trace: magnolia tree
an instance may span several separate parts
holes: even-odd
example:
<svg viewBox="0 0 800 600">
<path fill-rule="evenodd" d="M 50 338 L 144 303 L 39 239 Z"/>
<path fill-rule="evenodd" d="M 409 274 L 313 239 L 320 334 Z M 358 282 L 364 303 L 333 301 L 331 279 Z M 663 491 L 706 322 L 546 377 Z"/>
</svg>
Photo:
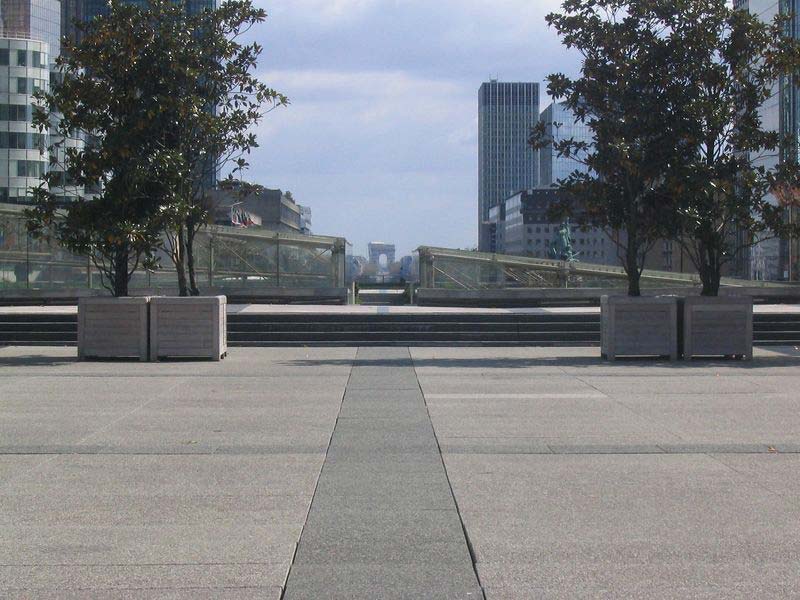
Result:
<svg viewBox="0 0 800 600">
<path fill-rule="evenodd" d="M 51 125 L 58 140 L 70 139 L 78 132 L 88 138 L 85 147 L 51 148 L 51 160 L 80 188 L 99 190 L 95 195 L 62 205 L 66 219 L 57 219 L 59 204 L 56 189 L 61 176 L 54 169 L 36 192 L 37 206 L 29 213 L 31 229 L 43 235 L 48 231 L 71 249 L 92 256 L 101 269 L 107 264 L 115 295 L 125 295 L 130 275 L 142 257 L 150 263 L 157 247 L 166 250 L 176 267 L 180 295 L 198 294 L 194 257 L 195 234 L 207 223 L 210 207 L 205 197 L 221 168 L 234 172 L 247 168 L 246 155 L 258 144 L 251 130 L 270 109 L 287 104 L 287 99 L 256 79 L 253 73 L 262 47 L 240 42 L 241 36 L 267 16 L 248 0 L 229 0 L 217 9 L 190 14 L 182 2 L 150 0 L 143 6 L 110 0 L 108 13 L 80 26 L 82 32 L 80 44 L 67 42 L 57 64 L 64 79 L 40 97 L 42 104 L 34 120 L 43 128 Z"/>
<path fill-rule="evenodd" d="M 796 151 L 790 151 L 792 141 L 764 128 L 759 114 L 765 102 L 774 94 L 778 81 L 798 69 L 798 43 L 784 34 L 789 16 L 778 16 L 773 23 L 764 23 L 747 11 L 735 10 L 724 0 L 565 0 L 561 13 L 549 14 L 546 21 L 558 31 L 567 47 L 577 50 L 583 58 L 580 78 L 572 79 L 560 74 L 549 76 L 548 93 L 561 101 L 592 131 L 593 142 L 547 139 L 544 122 L 532 130 L 531 143 L 538 148 L 551 146 L 559 156 L 572 158 L 586 166 L 559 183 L 569 199 L 562 212 L 581 204 L 587 223 L 622 233 L 615 237 L 629 281 L 629 295 L 640 295 L 639 280 L 648 250 L 660 239 L 674 239 L 693 261 L 703 282 L 703 295 L 718 293 L 722 269 L 739 252 L 768 235 L 796 235 L 795 227 L 784 218 L 785 208 L 768 200 L 770 190 L 784 198 L 799 185 Z M 764 167 L 759 158 L 783 150 L 781 166 L 770 170 Z"/>
<path fill-rule="evenodd" d="M 167 249 L 176 267 L 180 295 L 199 294 L 196 274 L 195 241 L 198 231 L 207 224 L 212 207 L 207 199 L 207 193 L 219 170 L 228 169 L 231 177 L 248 167 L 246 157 L 257 144 L 252 128 L 259 123 L 266 113 L 288 103 L 288 99 L 258 80 L 254 74 L 262 47 L 256 43 L 245 44 L 240 40 L 250 28 L 266 18 L 265 11 L 253 7 L 249 0 L 228 0 L 219 9 L 190 15 L 181 7 L 168 0 L 151 0 L 150 9 L 154 31 L 164 46 L 159 66 L 164 74 L 159 102 L 160 110 L 157 118 L 159 126 L 158 147 L 174 156 L 177 167 L 168 203 Z"/>
<path fill-rule="evenodd" d="M 65 40 L 64 51 L 56 62 L 63 77 L 49 92 L 37 94 L 40 102 L 34 112 L 34 124 L 44 130 L 50 129 L 56 142 L 50 149 L 51 168 L 34 194 L 35 206 L 27 212 L 29 229 L 35 235 L 52 237 L 72 252 L 89 256 L 101 275 L 102 283 L 116 296 L 127 296 L 130 276 L 141 265 L 153 267 L 165 222 L 161 215 L 161 202 L 165 189 L 160 180 L 168 180 L 172 167 L 170 157 L 159 151 L 155 145 L 153 116 L 159 110 L 156 99 L 158 80 L 151 76 L 151 63 L 156 59 L 150 39 L 141 37 L 140 13 L 134 6 L 114 5 L 117 18 L 129 22 L 126 27 L 112 27 L 101 18 L 83 27 L 84 40 L 77 46 Z M 63 203 L 63 195 L 70 186 L 75 192 L 92 191 L 91 197 L 80 194 Z M 85 145 L 67 143 L 84 137 Z"/>
<path fill-rule="evenodd" d="M 791 15 L 779 15 L 770 24 L 745 10 L 735 10 L 724 0 L 684 0 L 676 3 L 672 25 L 674 35 L 682 41 L 675 54 L 670 57 L 681 85 L 678 104 L 682 144 L 687 150 L 670 174 L 668 185 L 677 204 L 679 227 L 675 238 L 697 268 L 703 284 L 702 295 L 718 295 L 723 268 L 741 252 L 768 236 L 797 236 L 799 229 L 786 218 L 786 208 L 797 201 L 792 192 L 800 181 L 797 159 L 796 140 L 766 127 L 761 118 L 763 106 L 777 91 L 781 79 L 791 77 L 800 66 L 800 43 L 785 34 Z M 767 169 L 764 157 L 781 155 L 781 163 L 777 168 Z"/>
<path fill-rule="evenodd" d="M 674 53 L 681 42 L 665 32 L 671 15 L 662 9 L 666 2 L 647 1 L 627 2 L 616 0 L 565 0 L 561 12 L 546 16 L 548 24 L 558 32 L 567 47 L 577 51 L 582 57 L 580 77 L 571 78 L 561 73 L 548 76 L 548 93 L 557 101 L 563 101 L 578 121 L 586 124 L 592 132 L 593 142 L 571 139 L 551 140 L 546 135 L 545 123 L 540 123 L 533 129 L 530 142 L 536 148 L 552 147 L 559 157 L 572 158 L 586 166 L 559 183 L 570 202 L 562 210 L 575 213 L 575 204 L 580 205 L 580 216 L 583 222 L 618 234 L 612 235 L 628 278 L 628 294 L 640 296 L 640 280 L 648 250 L 675 227 L 666 182 L 666 174 L 680 152 L 676 139 L 679 133 L 675 107 L 680 86 L 675 76 L 673 64 L 664 58 Z"/>
</svg>

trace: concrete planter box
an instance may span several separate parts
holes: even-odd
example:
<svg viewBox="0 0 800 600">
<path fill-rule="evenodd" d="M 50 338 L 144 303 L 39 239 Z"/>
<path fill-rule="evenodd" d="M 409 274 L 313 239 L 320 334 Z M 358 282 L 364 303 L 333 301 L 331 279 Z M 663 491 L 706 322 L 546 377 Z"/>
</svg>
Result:
<svg viewBox="0 0 800 600">
<path fill-rule="evenodd" d="M 602 319 L 601 338 L 601 355 L 611 361 L 620 356 L 664 356 L 676 361 L 678 354 L 678 314 L 677 299 L 673 297 L 649 297 L 603 296 L 601 300 Z"/>
<path fill-rule="evenodd" d="M 78 360 L 98 358 L 135 358 L 141 361 L 148 361 L 148 297 L 88 297 L 79 299 L 78 308 Z"/>
<path fill-rule="evenodd" d="M 226 313 L 227 300 L 225 296 L 201 296 L 199 297 L 155 297 L 150 300 L 150 359 L 156 361 L 161 358 L 202 358 L 219 361 L 227 354 Z"/>
<path fill-rule="evenodd" d="M 722 356 L 741 357 L 748 360 L 752 359 L 753 345 L 753 298 L 737 296 L 709 297 L 694 296 L 682 299 L 683 319 L 683 354 L 685 359 L 702 356 Z"/>
</svg>

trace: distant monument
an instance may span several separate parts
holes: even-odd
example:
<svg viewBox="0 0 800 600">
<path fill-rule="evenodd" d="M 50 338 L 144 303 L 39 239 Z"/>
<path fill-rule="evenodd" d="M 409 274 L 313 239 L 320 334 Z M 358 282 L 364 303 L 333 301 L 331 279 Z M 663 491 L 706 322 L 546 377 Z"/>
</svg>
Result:
<svg viewBox="0 0 800 600">
<path fill-rule="evenodd" d="M 369 263 L 377 267 L 378 272 L 387 273 L 392 264 L 395 262 L 396 249 L 394 244 L 390 244 L 382 242 L 372 242 L 368 244 Z M 382 256 L 386 256 L 386 265 L 382 267 L 380 260 Z"/>
<path fill-rule="evenodd" d="M 559 260 L 569 262 L 578 262 L 578 255 L 572 250 L 571 235 L 571 227 L 568 219 L 562 223 L 555 235 L 550 245 L 549 252 L 550 257 L 555 260 Z"/>
</svg>

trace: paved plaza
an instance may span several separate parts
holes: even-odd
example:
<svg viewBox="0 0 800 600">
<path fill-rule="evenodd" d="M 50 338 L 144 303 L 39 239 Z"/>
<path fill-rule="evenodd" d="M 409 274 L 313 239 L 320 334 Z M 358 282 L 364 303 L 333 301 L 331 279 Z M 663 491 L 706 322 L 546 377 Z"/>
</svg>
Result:
<svg viewBox="0 0 800 600">
<path fill-rule="evenodd" d="M 514 599 L 529 598 L 786 598 L 800 595 L 800 349 L 757 349 L 753 362 L 715 361 L 676 363 L 648 361 L 601 362 L 596 348 L 233 348 L 225 362 L 75 362 L 75 348 L 5 348 L 0 356 L 0 598 L 22 598 Z"/>
</svg>

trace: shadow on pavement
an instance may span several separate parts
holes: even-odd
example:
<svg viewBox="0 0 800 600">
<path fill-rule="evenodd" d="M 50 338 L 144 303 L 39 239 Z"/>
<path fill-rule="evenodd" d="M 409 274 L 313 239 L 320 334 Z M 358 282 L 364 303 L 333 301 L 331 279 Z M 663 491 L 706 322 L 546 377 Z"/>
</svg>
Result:
<svg viewBox="0 0 800 600">
<path fill-rule="evenodd" d="M 25 355 L 21 356 L 0 356 L 0 367 L 41 366 L 59 366 L 73 364 L 78 362 L 77 357 L 68 357 L 58 356 L 58 357 L 42 355 Z"/>
<path fill-rule="evenodd" d="M 602 366 L 610 368 L 651 368 L 655 367 L 667 370 L 684 370 L 717 368 L 753 369 L 783 367 L 795 368 L 800 367 L 800 353 L 791 353 L 787 350 L 783 355 L 755 357 L 752 361 L 729 359 L 699 359 L 671 362 L 667 360 L 648 358 L 632 358 L 607 361 L 599 357 L 556 356 L 535 358 L 431 358 L 409 360 L 408 358 L 366 359 L 351 360 L 345 359 L 305 359 L 280 362 L 286 366 L 306 366 L 310 367 L 329 366 L 391 367 L 408 367 L 410 361 L 416 367 L 461 368 L 491 369 L 496 368 L 510 369 L 548 366 L 553 367 L 593 367 Z"/>
</svg>

